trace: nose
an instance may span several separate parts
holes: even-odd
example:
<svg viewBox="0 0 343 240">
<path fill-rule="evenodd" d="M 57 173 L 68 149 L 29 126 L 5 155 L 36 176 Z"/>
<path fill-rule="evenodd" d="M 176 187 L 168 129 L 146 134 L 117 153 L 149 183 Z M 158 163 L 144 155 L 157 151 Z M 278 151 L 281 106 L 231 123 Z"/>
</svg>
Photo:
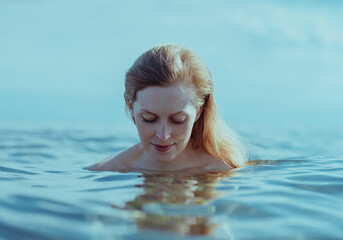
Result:
<svg viewBox="0 0 343 240">
<path fill-rule="evenodd" d="M 169 139 L 171 135 L 170 134 L 170 130 L 167 124 L 162 122 L 161 121 L 161 125 L 160 123 L 157 128 L 156 135 L 160 140 L 165 140 Z"/>
</svg>

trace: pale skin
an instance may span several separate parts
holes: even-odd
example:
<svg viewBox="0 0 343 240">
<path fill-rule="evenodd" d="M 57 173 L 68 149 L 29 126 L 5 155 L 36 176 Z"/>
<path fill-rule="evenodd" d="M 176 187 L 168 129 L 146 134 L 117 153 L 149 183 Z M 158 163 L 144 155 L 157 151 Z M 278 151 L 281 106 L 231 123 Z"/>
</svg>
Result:
<svg viewBox="0 0 343 240">
<path fill-rule="evenodd" d="M 91 170 L 98 171 L 116 171 L 120 172 L 139 171 L 200 171 L 223 170 L 231 169 L 223 161 L 214 157 L 208 153 L 201 147 L 195 149 L 192 146 L 191 134 L 193 126 L 200 116 L 203 108 L 198 109 L 194 106 L 189 96 L 189 91 L 193 91 L 193 89 L 180 84 L 175 84 L 167 87 L 161 87 L 155 86 L 146 88 L 137 92 L 136 101 L 130 104 L 130 112 L 134 120 L 140 139 L 139 143 L 120 153 L 113 155 L 101 162 L 90 167 Z"/>
</svg>

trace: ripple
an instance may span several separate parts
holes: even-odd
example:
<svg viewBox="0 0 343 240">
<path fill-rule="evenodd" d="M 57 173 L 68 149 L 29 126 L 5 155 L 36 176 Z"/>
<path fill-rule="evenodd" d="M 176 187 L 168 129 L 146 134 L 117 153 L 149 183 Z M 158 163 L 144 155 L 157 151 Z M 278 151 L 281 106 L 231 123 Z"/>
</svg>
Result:
<svg viewBox="0 0 343 240">
<path fill-rule="evenodd" d="M 317 173 L 313 174 L 313 173 L 311 174 L 301 174 L 293 176 L 289 176 L 288 179 L 301 182 L 303 183 L 305 182 L 309 182 L 312 184 L 324 184 L 340 182 L 343 183 L 343 175 L 342 177 L 336 176 L 332 176 L 328 174 L 323 174 Z"/>
<path fill-rule="evenodd" d="M 0 171 L 5 172 L 16 173 L 30 175 L 36 175 L 39 173 L 30 172 L 17 169 L 4 167 L 2 166 L 0 166 Z"/>
<path fill-rule="evenodd" d="M 215 203 L 216 212 L 219 214 L 228 214 L 232 217 L 236 216 L 243 217 L 251 217 L 253 218 L 257 216 L 264 218 L 270 218 L 278 216 L 275 212 L 267 209 L 257 204 L 252 205 L 252 204 L 236 201 L 229 201 L 225 199 L 220 199 L 222 200 L 217 200 Z"/>
<path fill-rule="evenodd" d="M 45 235 L 40 232 L 39 232 L 32 230 L 25 229 L 22 227 L 17 227 L 4 222 L 0 220 L 0 235 L 1 237 L 5 237 L 7 239 L 21 239 L 34 240 L 38 239 L 47 240 L 51 240 L 51 235 L 50 237 Z"/>
<path fill-rule="evenodd" d="M 107 187 L 91 188 L 93 189 L 80 190 L 80 192 L 100 192 L 113 190 L 118 189 L 132 189 L 132 185 L 128 185 L 124 186 L 117 186 Z"/>
<path fill-rule="evenodd" d="M 15 181 L 22 180 L 26 180 L 26 178 L 20 177 L 0 177 L 0 181 Z"/>
<path fill-rule="evenodd" d="M 49 170 L 44 172 L 48 173 L 59 174 L 63 174 L 67 172 L 65 171 L 59 171 Z"/>
<path fill-rule="evenodd" d="M 8 198 L 8 201 L 0 200 L 0 205 L 8 209 L 11 209 L 17 212 L 29 212 L 38 213 L 56 216 L 61 216 L 74 218 L 78 216 L 78 212 L 83 210 L 83 209 L 75 205 L 59 201 L 49 199 L 35 196 L 19 195 L 13 195 Z"/>
<path fill-rule="evenodd" d="M 11 153 L 10 155 L 14 157 L 40 157 L 52 159 L 55 159 L 56 157 L 50 154 L 41 153 L 25 152 L 21 152 L 19 153 Z"/>
<path fill-rule="evenodd" d="M 98 176 L 95 174 L 90 174 L 92 175 L 88 175 L 80 177 L 78 178 L 80 179 L 87 179 L 92 178 Z"/>
<path fill-rule="evenodd" d="M 128 179 L 130 180 L 136 178 L 136 177 L 129 174 L 122 174 L 118 175 L 114 175 L 103 177 L 99 177 L 101 178 L 94 179 L 94 181 L 99 182 L 106 182 L 119 181 L 128 180 Z"/>
<path fill-rule="evenodd" d="M 30 144 L 26 145 L 8 145 L 10 146 L 4 145 L 0 145 L 0 149 L 17 149 L 15 150 L 22 149 L 43 149 L 50 148 L 50 146 L 49 145 L 33 144 Z"/>
</svg>

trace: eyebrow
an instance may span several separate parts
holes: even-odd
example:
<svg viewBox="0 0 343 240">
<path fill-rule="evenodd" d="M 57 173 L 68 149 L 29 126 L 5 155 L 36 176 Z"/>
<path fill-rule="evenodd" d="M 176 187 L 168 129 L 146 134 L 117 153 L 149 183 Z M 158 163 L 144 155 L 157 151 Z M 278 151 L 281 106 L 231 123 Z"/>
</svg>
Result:
<svg viewBox="0 0 343 240">
<path fill-rule="evenodd" d="M 152 115 L 158 115 L 156 114 L 151 112 L 145 109 L 141 109 L 140 112 L 145 112 Z M 178 112 L 170 114 L 171 115 L 176 115 L 181 113 L 186 114 L 188 114 L 186 112 L 182 111 L 178 111 Z"/>
</svg>

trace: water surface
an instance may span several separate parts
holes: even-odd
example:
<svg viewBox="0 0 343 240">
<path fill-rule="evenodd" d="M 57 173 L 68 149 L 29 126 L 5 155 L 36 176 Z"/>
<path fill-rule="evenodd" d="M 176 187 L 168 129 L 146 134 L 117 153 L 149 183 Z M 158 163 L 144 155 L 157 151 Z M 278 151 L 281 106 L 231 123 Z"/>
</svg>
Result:
<svg viewBox="0 0 343 240">
<path fill-rule="evenodd" d="M 260 128 L 252 126 L 241 128 L 241 133 L 251 144 L 250 150 L 253 160 L 245 167 L 227 171 L 202 174 L 181 174 L 177 173 L 155 174 L 103 172 L 92 172 L 83 168 L 104 158 L 111 153 L 124 149 L 137 141 L 134 135 L 120 133 L 116 130 L 100 130 L 96 128 L 72 128 L 38 127 L 32 128 L 0 127 L 0 239 L 177 239 L 181 237 L 188 239 L 343 239 L 343 174 L 342 129 L 338 127 L 322 128 L 301 127 L 293 128 Z"/>
</svg>

